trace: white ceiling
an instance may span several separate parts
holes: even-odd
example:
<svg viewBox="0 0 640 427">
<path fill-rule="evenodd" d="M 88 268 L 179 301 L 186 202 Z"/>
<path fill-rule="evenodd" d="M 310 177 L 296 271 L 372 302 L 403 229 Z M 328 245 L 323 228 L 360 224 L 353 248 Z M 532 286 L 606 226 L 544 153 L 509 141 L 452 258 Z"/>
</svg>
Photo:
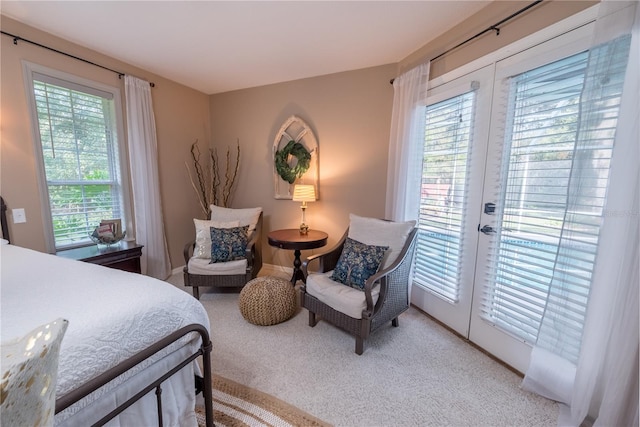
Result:
<svg viewBox="0 0 640 427">
<path fill-rule="evenodd" d="M 489 1 L 165 1 L 2 1 L 0 5 L 2 14 L 29 25 L 206 93 L 210 94 L 398 62 L 431 40 L 487 5 Z"/>
</svg>

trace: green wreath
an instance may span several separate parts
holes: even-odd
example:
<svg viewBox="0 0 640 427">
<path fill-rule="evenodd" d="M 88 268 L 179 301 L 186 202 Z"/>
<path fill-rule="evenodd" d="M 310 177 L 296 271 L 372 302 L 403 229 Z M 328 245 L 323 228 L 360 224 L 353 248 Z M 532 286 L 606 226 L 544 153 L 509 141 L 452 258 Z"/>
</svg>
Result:
<svg viewBox="0 0 640 427">
<path fill-rule="evenodd" d="M 311 159 L 311 155 L 302 144 L 291 140 L 287 144 L 283 149 L 276 152 L 275 157 L 275 164 L 276 170 L 279 176 L 290 184 L 293 184 L 297 178 L 301 177 L 309 168 Z M 290 166 L 287 161 L 289 155 L 293 155 L 297 159 L 297 163 L 294 168 Z"/>
</svg>

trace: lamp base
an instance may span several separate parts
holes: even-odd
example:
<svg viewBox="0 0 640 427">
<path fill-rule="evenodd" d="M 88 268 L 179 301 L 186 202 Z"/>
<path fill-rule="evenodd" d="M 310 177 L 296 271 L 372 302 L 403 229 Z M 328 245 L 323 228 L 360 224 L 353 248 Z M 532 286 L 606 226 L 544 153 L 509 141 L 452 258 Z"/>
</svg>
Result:
<svg viewBox="0 0 640 427">
<path fill-rule="evenodd" d="M 306 235 L 308 234 L 309 226 L 304 223 L 301 223 L 299 229 L 300 235 Z"/>
</svg>

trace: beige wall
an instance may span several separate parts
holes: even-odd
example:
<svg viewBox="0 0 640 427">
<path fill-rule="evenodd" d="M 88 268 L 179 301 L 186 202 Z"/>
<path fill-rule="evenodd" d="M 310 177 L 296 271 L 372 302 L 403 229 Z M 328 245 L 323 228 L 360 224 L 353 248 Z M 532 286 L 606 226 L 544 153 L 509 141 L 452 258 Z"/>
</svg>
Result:
<svg viewBox="0 0 640 427">
<path fill-rule="evenodd" d="M 198 209 L 185 170 L 184 162 L 188 160 L 190 144 L 196 139 L 208 141 L 210 137 L 210 129 L 208 96 L 199 92 L 55 37 L 2 16 L 2 30 L 120 71 L 153 81 L 156 87 L 152 91 L 157 129 L 161 193 L 168 246 L 173 268 L 183 265 L 182 248 L 193 235 L 192 217 L 197 215 Z M 14 224 L 9 214 L 9 226 L 12 239 L 17 245 L 41 251 L 46 250 L 34 152 L 34 145 L 23 79 L 22 59 L 119 88 L 124 102 L 124 80 L 113 73 L 24 42 L 14 45 L 12 38 L 2 35 L 0 39 L 1 45 L 0 128 L 1 132 L 0 163 L 0 191 L 10 208 L 26 208 L 27 223 Z"/>
<path fill-rule="evenodd" d="M 290 115 L 297 115 L 309 124 L 318 139 L 319 151 L 319 186 L 320 200 L 309 204 L 306 215 L 307 222 L 311 228 L 329 232 L 331 245 L 341 236 L 348 224 L 349 213 L 375 217 L 384 217 L 388 145 L 393 94 L 393 89 L 389 82 L 396 70 L 396 64 L 388 65 L 219 94 L 211 96 L 211 117 L 213 141 L 219 152 L 223 152 L 239 138 L 242 152 L 240 178 L 232 203 L 233 207 L 263 206 L 265 222 L 263 244 L 265 262 L 291 267 L 292 254 L 288 252 L 272 248 L 266 243 L 266 231 L 284 228 L 297 228 L 301 219 L 300 204 L 289 200 L 275 200 L 274 195 L 272 148 L 276 132 Z M 303 251 L 303 257 L 311 253 Z"/>
</svg>

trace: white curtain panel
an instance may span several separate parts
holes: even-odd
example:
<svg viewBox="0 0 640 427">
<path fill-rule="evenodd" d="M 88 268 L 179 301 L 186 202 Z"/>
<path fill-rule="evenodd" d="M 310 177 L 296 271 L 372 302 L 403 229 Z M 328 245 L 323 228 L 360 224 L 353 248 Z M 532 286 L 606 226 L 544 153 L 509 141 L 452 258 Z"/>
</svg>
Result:
<svg viewBox="0 0 640 427">
<path fill-rule="evenodd" d="M 144 245 L 141 260 L 142 273 L 163 280 L 169 276 L 171 270 L 164 231 L 159 184 L 156 130 L 149 82 L 140 79 L 126 74 L 125 79 L 125 87 L 129 153 L 135 217 L 135 233 L 137 243 Z"/>
<path fill-rule="evenodd" d="M 638 204 L 638 158 L 639 77 L 638 14 L 635 2 L 604 1 L 600 5 L 581 103 L 581 115 L 570 186 L 569 203 L 558 255 L 558 265 L 562 264 L 563 254 L 579 241 L 580 217 L 584 218 L 584 195 L 589 191 L 590 165 L 594 155 L 588 153 L 593 144 L 601 140 L 602 112 L 594 111 L 608 102 L 606 86 L 615 72 L 611 67 L 617 54 L 629 52 L 611 162 L 608 188 L 602 218 L 597 256 L 591 280 L 588 306 L 582 334 L 581 350 L 577 365 L 563 359 L 563 320 L 558 317 L 558 309 L 549 315 L 545 312 L 536 345 L 532 352 L 530 365 L 523 382 L 523 387 L 563 403 L 558 424 L 578 426 L 586 419 L 602 426 L 638 425 L 638 297 L 638 232 L 639 211 Z M 571 301 L 562 301 L 563 289 L 553 289 L 552 305 L 570 307 Z M 553 276 L 567 273 L 558 269 Z M 628 34 L 632 34 L 630 50 Z"/>
<path fill-rule="evenodd" d="M 594 426 L 638 426 L 638 395 L 639 306 L 639 233 L 640 211 L 639 205 L 640 119 L 640 42 L 639 38 L 640 8 L 635 1 L 625 8 L 620 2 L 606 1 L 601 6 L 621 9 L 608 15 L 613 21 L 604 23 L 607 29 L 615 28 L 622 29 L 628 27 L 628 21 L 632 20 L 631 42 L 613 154 L 610 181 L 599 249 L 600 253 L 594 272 L 592 289 L 583 338 L 581 356 L 578 362 L 575 383 L 571 403 L 571 425 L 578 425 L 588 416 L 595 419 Z"/>
<path fill-rule="evenodd" d="M 418 220 L 419 211 L 421 178 L 422 174 L 422 152 L 424 148 L 424 126 L 425 114 L 423 101 L 426 97 L 430 63 L 424 63 L 410 70 L 395 79 L 393 83 L 394 95 L 390 136 L 385 217 L 394 221 Z"/>
</svg>

